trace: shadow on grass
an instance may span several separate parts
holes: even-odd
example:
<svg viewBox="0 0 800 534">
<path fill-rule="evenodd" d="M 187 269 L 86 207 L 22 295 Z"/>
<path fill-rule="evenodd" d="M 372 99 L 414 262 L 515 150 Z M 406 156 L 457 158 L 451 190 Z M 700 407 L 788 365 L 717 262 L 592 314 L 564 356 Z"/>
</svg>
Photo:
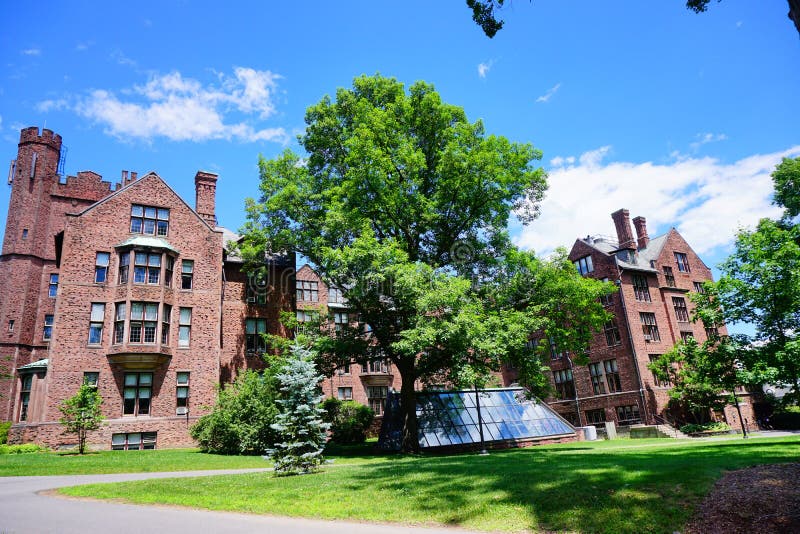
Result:
<svg viewBox="0 0 800 534">
<path fill-rule="evenodd" d="M 796 461 L 800 452 L 800 442 L 759 442 L 723 442 L 684 447 L 615 449 L 606 451 L 601 448 L 529 449 L 497 452 L 485 457 L 473 455 L 403 458 L 353 473 L 352 486 L 340 488 L 345 492 L 367 484 L 375 491 L 390 492 L 398 498 L 411 499 L 410 507 L 430 512 L 431 516 L 447 524 L 475 528 L 503 529 L 503 514 L 509 514 L 509 522 L 534 531 L 540 529 L 585 532 L 673 532 L 681 529 L 691 515 L 693 510 L 724 470 L 733 470 L 753 465 Z"/>
</svg>

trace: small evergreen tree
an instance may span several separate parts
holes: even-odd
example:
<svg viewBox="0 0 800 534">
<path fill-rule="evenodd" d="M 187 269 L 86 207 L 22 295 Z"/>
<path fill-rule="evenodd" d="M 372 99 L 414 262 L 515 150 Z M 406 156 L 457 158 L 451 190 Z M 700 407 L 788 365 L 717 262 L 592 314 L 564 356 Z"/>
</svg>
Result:
<svg viewBox="0 0 800 534">
<path fill-rule="evenodd" d="M 272 427 L 280 436 L 279 442 L 268 453 L 273 460 L 276 475 L 289 475 L 314 472 L 322 462 L 322 451 L 325 444 L 328 425 L 322 421 L 324 410 L 319 406 L 322 399 L 318 384 L 324 377 L 317 372 L 313 361 L 312 352 L 296 343 L 291 349 L 291 353 L 281 373 L 277 375 L 283 398 L 278 400 L 281 410 Z"/>
<path fill-rule="evenodd" d="M 79 454 L 84 454 L 86 445 L 86 439 L 89 431 L 97 429 L 104 418 L 101 413 L 102 399 L 94 387 L 87 384 L 82 384 L 76 394 L 62 403 L 60 410 L 63 416 L 59 421 L 65 426 L 68 433 L 76 433 L 79 440 L 78 444 Z"/>
</svg>

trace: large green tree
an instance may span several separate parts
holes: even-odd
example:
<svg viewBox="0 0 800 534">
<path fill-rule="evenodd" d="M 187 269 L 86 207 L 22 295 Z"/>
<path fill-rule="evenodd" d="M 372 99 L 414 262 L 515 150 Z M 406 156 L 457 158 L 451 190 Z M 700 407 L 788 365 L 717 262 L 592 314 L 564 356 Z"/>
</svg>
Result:
<svg viewBox="0 0 800 534">
<path fill-rule="evenodd" d="M 98 393 L 96 387 L 86 384 L 82 384 L 74 396 L 67 399 L 60 405 L 59 409 L 62 415 L 60 421 L 67 432 L 76 434 L 78 438 L 78 449 L 80 455 L 84 454 L 86 447 L 86 440 L 89 432 L 98 428 L 104 419 L 101 410 L 102 399 Z"/>
<path fill-rule="evenodd" d="M 532 331 L 548 326 L 543 307 L 535 305 L 534 284 L 517 286 L 517 295 L 499 282 L 540 276 L 554 281 L 549 285 L 589 289 L 589 309 L 573 318 L 587 330 L 605 317 L 595 298 L 610 290 L 605 284 L 585 282 L 562 255 L 551 263 L 514 250 L 506 229 L 512 211 L 525 225 L 534 219 L 546 187 L 546 174 L 533 164 L 542 155 L 530 145 L 510 142 L 502 136 L 486 135 L 481 121 L 470 123 L 461 108 L 444 103 L 431 85 L 418 81 L 407 90 L 398 80 L 377 76 L 356 78 L 351 89 L 338 89 L 335 100 L 327 97 L 306 111 L 306 132 L 298 138 L 306 153 L 303 157 L 288 151 L 274 160 L 260 160 L 261 199 L 249 201 L 242 253 L 254 265 L 269 251 L 294 249 L 312 262 L 326 284 L 343 289 L 351 310 L 361 318 L 358 326 L 314 338 L 321 369 L 325 374 L 353 358 L 363 363 L 375 358 L 388 358 L 402 378 L 403 446 L 407 451 L 418 448 L 414 393 L 415 382 L 447 380 L 454 384 L 480 383 L 502 358 L 523 359 L 521 351 Z M 528 363 L 523 373 L 531 384 L 543 384 L 541 365 Z M 568 325 L 554 321 L 551 330 L 566 329 Z"/>
</svg>

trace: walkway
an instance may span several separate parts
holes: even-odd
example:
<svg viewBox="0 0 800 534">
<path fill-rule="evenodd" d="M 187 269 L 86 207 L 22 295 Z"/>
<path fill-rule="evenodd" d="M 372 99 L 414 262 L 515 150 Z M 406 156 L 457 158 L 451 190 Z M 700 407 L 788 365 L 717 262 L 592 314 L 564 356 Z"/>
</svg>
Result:
<svg viewBox="0 0 800 534">
<path fill-rule="evenodd" d="M 461 529 L 430 529 L 381 524 L 313 520 L 188 509 L 175 507 L 134 505 L 103 501 L 62 498 L 38 493 L 55 488 L 91 483 L 118 482 L 148 479 L 236 474 L 263 471 L 268 469 L 206 471 L 22 477 L 0 477 L 0 532 L 7 534 L 38 533 L 83 534 L 87 532 L 105 532 L 117 534 L 150 532 L 154 533 L 187 534 L 245 533 L 266 532 L 273 534 L 331 534 L 335 533 L 370 534 L 377 532 L 389 534 L 467 534 Z"/>
</svg>

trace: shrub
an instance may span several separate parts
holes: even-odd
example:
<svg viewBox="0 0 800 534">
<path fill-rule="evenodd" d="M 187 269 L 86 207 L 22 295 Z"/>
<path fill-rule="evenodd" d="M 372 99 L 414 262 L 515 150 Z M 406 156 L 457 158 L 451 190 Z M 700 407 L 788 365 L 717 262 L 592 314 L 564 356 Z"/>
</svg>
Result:
<svg viewBox="0 0 800 534">
<path fill-rule="evenodd" d="M 730 431 L 730 426 L 723 422 L 710 422 L 703 424 L 687 424 L 680 427 L 680 431 L 687 434 L 707 432 L 719 432 Z"/>
<path fill-rule="evenodd" d="M 191 427 L 190 432 L 203 451 L 222 454 L 246 454 L 251 455 L 262 454 L 276 443 L 278 433 L 270 426 L 275 423 L 278 412 L 276 400 L 278 394 L 275 376 L 279 366 L 273 366 L 261 375 L 252 371 L 245 371 L 231 384 L 220 390 L 216 404 L 212 412 L 200 418 L 196 424 Z"/>
<path fill-rule="evenodd" d="M 45 447 L 30 443 L 26 444 L 14 445 L 8 445 L 4 444 L 0 445 L 0 455 L 9 454 L 24 454 L 31 453 L 46 452 L 48 449 Z"/>
<path fill-rule="evenodd" d="M 370 408 L 353 401 L 341 401 L 331 398 L 323 402 L 322 406 L 326 413 L 325 420 L 331 424 L 332 441 L 341 444 L 360 444 L 366 440 L 366 433 L 374 418 L 374 413 Z"/>
<path fill-rule="evenodd" d="M 10 422 L 0 422 L 0 444 L 6 444 L 9 430 L 12 423 Z"/>
<path fill-rule="evenodd" d="M 796 406 L 788 406 L 776 410 L 769 419 L 770 425 L 775 429 L 800 429 L 800 407 Z"/>
</svg>

